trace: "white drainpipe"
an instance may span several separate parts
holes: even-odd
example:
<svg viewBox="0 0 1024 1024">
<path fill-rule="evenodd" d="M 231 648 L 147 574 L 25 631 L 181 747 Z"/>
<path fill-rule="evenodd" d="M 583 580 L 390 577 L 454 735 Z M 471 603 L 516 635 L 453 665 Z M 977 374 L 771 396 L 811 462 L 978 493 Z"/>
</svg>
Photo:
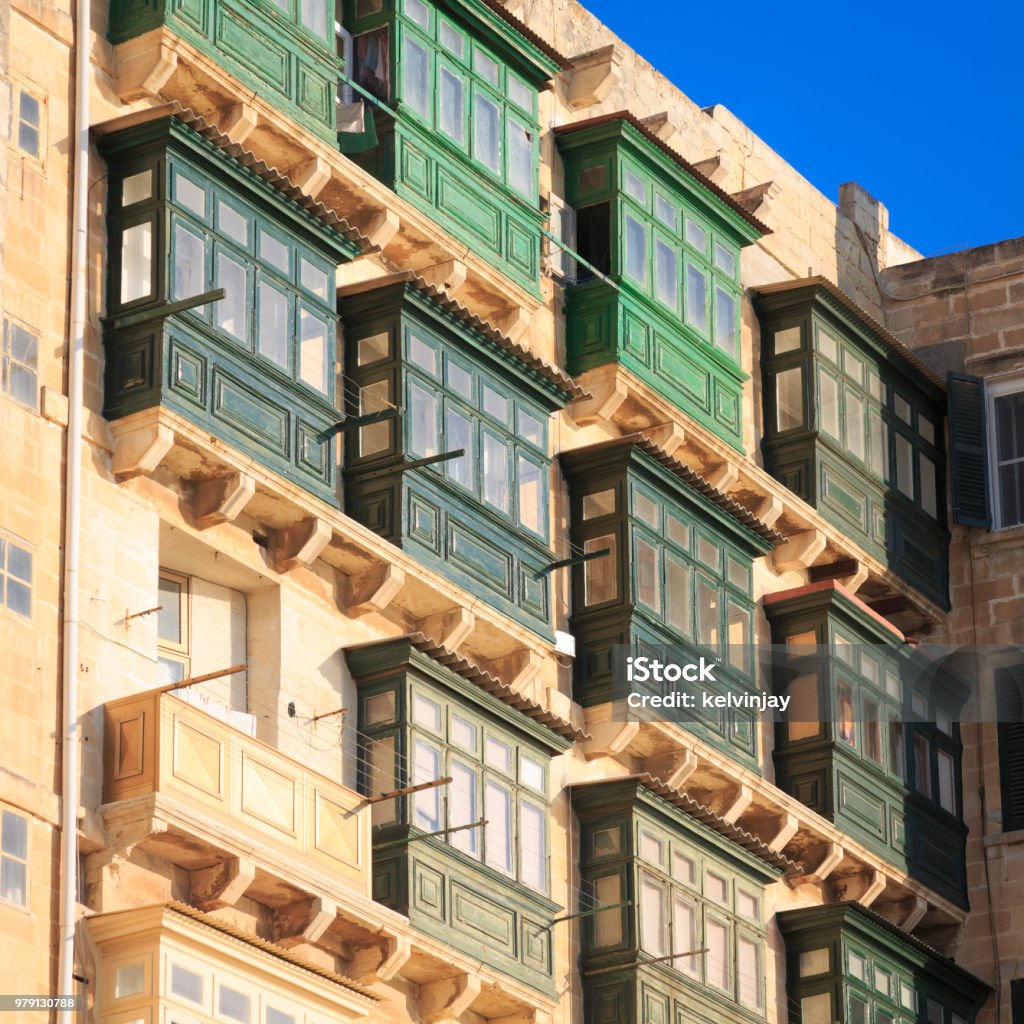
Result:
<svg viewBox="0 0 1024 1024">
<path fill-rule="evenodd" d="M 63 782 L 61 792 L 61 882 L 59 920 L 59 961 L 57 995 L 70 995 L 76 992 L 74 980 L 76 913 L 79 884 L 77 834 L 80 797 L 78 696 L 79 580 L 81 510 L 81 453 L 83 414 L 84 349 L 87 320 L 87 284 L 91 23 L 90 0 L 78 0 L 76 13 L 74 158 L 70 325 L 68 341 L 68 387 L 69 411 L 66 446 L 63 634 L 62 699 L 62 756 Z M 58 1011 L 61 1024 L 71 1024 L 75 1015 L 69 1008 Z"/>
</svg>

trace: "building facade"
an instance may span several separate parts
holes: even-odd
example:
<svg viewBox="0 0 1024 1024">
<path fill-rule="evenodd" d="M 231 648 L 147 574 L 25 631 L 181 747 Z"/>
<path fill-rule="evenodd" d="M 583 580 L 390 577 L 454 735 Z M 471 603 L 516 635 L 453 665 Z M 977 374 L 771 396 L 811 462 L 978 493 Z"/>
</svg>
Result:
<svg viewBox="0 0 1024 1024">
<path fill-rule="evenodd" d="M 1017 242 L 928 261 L 888 230 L 887 210 L 853 183 L 829 201 L 723 107 L 700 109 L 578 5 L 490 0 L 109 0 L 82 10 L 63 0 L 13 0 L 0 11 L 0 63 L 10 136 L 0 155 L 2 358 L 0 362 L 0 657 L 5 701 L 0 768 L 0 993 L 78 996 L 71 1018 L 101 1024 L 323 1024 L 347 1021 L 648 1024 L 969 1024 L 1024 1019 L 1017 904 L 1024 797 L 1016 565 L 1024 506 L 1018 447 L 1024 265 Z M 723 693 L 791 693 L 799 717 L 712 714 L 684 722 L 629 716 L 615 699 L 616 652 L 662 646 L 718 662 Z M 969 648 L 970 656 L 929 662 L 927 643 Z M 762 662 L 768 649 L 788 651 L 784 671 Z"/>
</svg>

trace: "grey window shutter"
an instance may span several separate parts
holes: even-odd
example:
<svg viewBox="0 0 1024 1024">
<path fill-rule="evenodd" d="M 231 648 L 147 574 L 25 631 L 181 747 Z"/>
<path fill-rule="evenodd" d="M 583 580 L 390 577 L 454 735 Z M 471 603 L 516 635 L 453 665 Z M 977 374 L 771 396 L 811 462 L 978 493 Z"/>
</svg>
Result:
<svg viewBox="0 0 1024 1024">
<path fill-rule="evenodd" d="M 988 496 L 988 458 L 986 438 L 984 381 L 980 378 L 951 372 L 947 377 L 950 442 L 950 458 L 952 470 L 952 504 L 954 521 L 962 525 L 989 528 L 991 521 Z"/>
</svg>

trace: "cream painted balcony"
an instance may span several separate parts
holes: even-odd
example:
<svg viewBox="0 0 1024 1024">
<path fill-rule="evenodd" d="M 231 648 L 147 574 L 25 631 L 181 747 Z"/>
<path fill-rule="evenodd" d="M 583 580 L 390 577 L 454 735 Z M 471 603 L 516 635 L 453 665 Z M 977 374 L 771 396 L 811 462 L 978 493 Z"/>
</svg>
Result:
<svg viewBox="0 0 1024 1024">
<path fill-rule="evenodd" d="M 225 890 L 242 887 L 249 896 L 274 907 L 295 901 L 272 865 L 301 863 L 357 897 L 370 896 L 370 815 L 360 795 L 314 772 L 170 693 L 159 689 L 109 702 L 105 707 L 104 816 L 108 832 L 116 834 L 115 846 L 136 845 L 191 873 L 192 897 L 198 903 L 209 907 L 226 904 Z"/>
</svg>

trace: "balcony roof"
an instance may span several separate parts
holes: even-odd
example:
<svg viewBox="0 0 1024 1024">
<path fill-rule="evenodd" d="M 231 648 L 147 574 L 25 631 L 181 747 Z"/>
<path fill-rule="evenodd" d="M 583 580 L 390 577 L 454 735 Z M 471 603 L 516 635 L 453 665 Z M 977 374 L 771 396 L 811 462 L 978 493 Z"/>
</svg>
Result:
<svg viewBox="0 0 1024 1024">
<path fill-rule="evenodd" d="M 495 344 L 501 350 L 519 360 L 571 400 L 581 399 L 589 396 L 572 378 L 556 367 L 537 356 L 528 349 L 513 341 L 499 330 L 460 303 L 444 289 L 431 284 L 413 270 L 404 270 L 384 277 L 374 278 L 338 288 L 338 296 L 343 299 L 404 283 L 424 295 L 428 300 Z"/>
<path fill-rule="evenodd" d="M 762 236 L 772 234 L 772 229 L 751 213 L 738 201 L 693 166 L 689 161 L 657 135 L 635 115 L 629 111 L 621 111 L 605 114 L 583 120 L 555 126 L 553 130 L 556 136 L 563 136 L 617 122 L 625 123 L 641 135 L 646 141 L 659 150 L 673 162 L 689 177 L 723 203 Z"/>
<path fill-rule="evenodd" d="M 482 0 L 485 6 L 495 13 L 520 35 L 538 50 L 563 69 L 570 67 L 572 62 L 556 49 L 547 41 L 531 29 L 521 20 L 515 16 L 498 0 Z"/>
<path fill-rule="evenodd" d="M 794 292 L 819 290 L 830 298 L 864 330 L 877 339 L 882 345 L 907 362 L 934 386 L 944 392 L 945 381 L 911 349 L 892 334 L 887 329 L 856 303 L 840 288 L 823 276 L 821 275 L 757 286 L 752 290 L 756 296 L 778 295 Z"/>
</svg>

